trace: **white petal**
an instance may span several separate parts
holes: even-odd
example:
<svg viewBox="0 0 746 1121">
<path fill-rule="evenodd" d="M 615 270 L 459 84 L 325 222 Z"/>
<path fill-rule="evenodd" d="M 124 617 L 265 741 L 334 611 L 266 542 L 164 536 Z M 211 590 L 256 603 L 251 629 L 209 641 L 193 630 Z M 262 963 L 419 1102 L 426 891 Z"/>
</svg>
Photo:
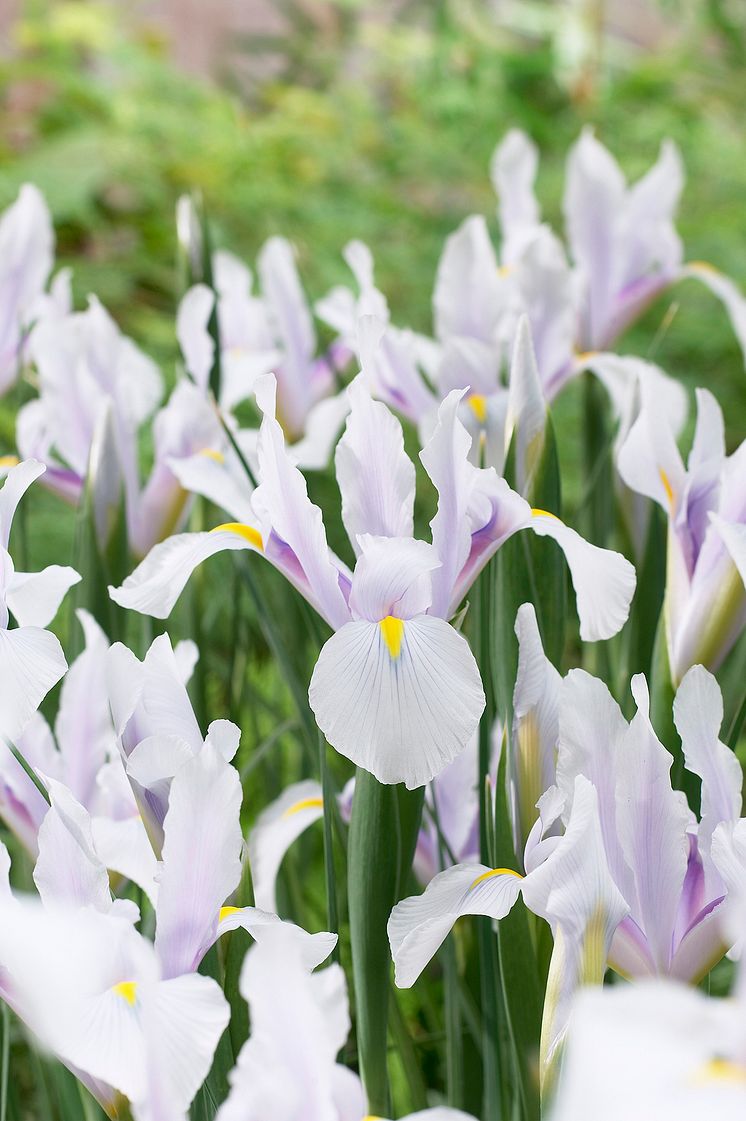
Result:
<svg viewBox="0 0 746 1121">
<path fill-rule="evenodd" d="M 619 553 L 593 545 L 554 516 L 541 513 L 533 515 L 531 527 L 538 535 L 552 537 L 564 552 L 575 591 L 581 638 L 586 642 L 610 638 L 620 630 L 628 618 L 630 605 L 636 587 L 636 573 L 633 565 Z"/>
<path fill-rule="evenodd" d="M 0 734 L 15 742 L 48 692 L 66 672 L 67 665 L 59 640 L 50 632 L 34 627 L 21 627 L 11 631 L 0 629 Z"/>
<path fill-rule="evenodd" d="M 735 335 L 746 358 L 746 298 L 734 282 L 718 270 L 705 262 L 689 262 L 681 271 L 682 278 L 693 277 L 704 283 L 723 304 L 730 319 Z"/>
<path fill-rule="evenodd" d="M 112 905 L 111 893 L 106 869 L 95 851 L 90 818 L 87 812 L 61 783 L 46 779 L 51 801 L 51 806 L 39 830 L 38 838 L 39 854 L 34 872 L 34 882 L 45 905 L 56 904 L 82 908 L 89 906 L 104 913 L 108 912 Z"/>
<path fill-rule="evenodd" d="M 312 971 L 329 957 L 337 943 L 337 935 L 329 932 L 310 933 L 293 923 L 282 919 L 274 913 L 261 910 L 255 907 L 246 907 L 235 909 L 229 908 L 225 909 L 227 913 L 220 920 L 217 931 L 218 938 L 228 931 L 240 928 L 245 929 L 258 944 L 264 939 L 271 940 L 276 937 L 278 923 L 283 927 L 283 936 L 288 935 L 297 942 L 300 961 L 305 969 Z"/>
<path fill-rule="evenodd" d="M 674 721 L 681 740 L 687 769 L 701 778 L 701 821 L 698 832 L 699 850 L 708 853 L 714 831 L 721 822 L 734 822 L 741 816 L 743 774 L 740 764 L 734 752 L 720 740 L 719 735 L 723 717 L 723 699 L 717 680 L 703 667 L 698 665 L 691 668 L 684 677 L 676 694 L 673 707 Z"/>
<path fill-rule="evenodd" d="M 344 975 L 339 966 L 333 965 L 319 973 L 309 974 L 300 961 L 295 941 L 280 937 L 253 947 L 246 956 L 239 987 L 249 1003 L 251 1034 L 230 1077 L 231 1092 L 216 1116 L 221 1121 L 243 1121 L 248 1116 L 281 1118 L 327 1118 L 336 1120 L 335 1095 L 338 1091 L 335 1059 L 349 1032 L 349 1016 Z"/>
<path fill-rule="evenodd" d="M 205 744 L 211 744 L 226 761 L 230 762 L 234 757 L 238 749 L 241 732 L 237 725 L 228 720 L 214 720 L 209 726 Z"/>
<path fill-rule="evenodd" d="M 216 936 L 220 908 L 239 883 L 241 872 L 240 856 L 242 836 L 239 818 L 242 794 L 238 772 L 212 747 L 206 744 L 201 751 L 177 771 L 170 785 L 169 805 L 164 824 L 164 838 L 159 886 L 155 945 L 160 957 L 165 978 L 194 970 Z"/>
<path fill-rule="evenodd" d="M 437 337 L 442 340 L 452 336 L 463 336 L 476 338 L 488 344 L 494 343 L 501 309 L 501 285 L 495 252 L 490 239 L 485 219 L 480 215 L 473 215 L 465 220 L 456 232 L 447 238 L 438 266 L 433 301 L 433 311 Z"/>
<path fill-rule="evenodd" d="M 412 535 L 415 486 L 415 468 L 405 451 L 401 424 L 381 402 L 373 400 L 358 377 L 349 388 L 348 393 L 351 407 L 345 430 L 335 452 L 335 468 L 342 499 L 342 519 L 355 552 L 359 553 L 358 536 L 364 534 L 387 537 L 407 537 Z"/>
<path fill-rule="evenodd" d="M 298 466 L 303 470 L 322 470 L 326 468 L 330 460 L 332 449 L 338 438 L 342 424 L 349 411 L 349 401 L 347 393 L 341 393 L 335 396 L 323 399 L 312 407 L 306 419 L 304 436 L 292 445 L 292 454 Z"/>
<path fill-rule="evenodd" d="M 350 616 L 339 583 L 339 572 L 334 564 L 327 543 L 321 510 L 309 500 L 305 478 L 293 464 L 285 446 L 282 430 L 275 417 L 275 383 L 273 377 L 259 379 L 257 386 L 257 403 L 263 415 L 258 448 L 261 482 L 254 494 L 254 507 L 262 519 L 293 552 L 300 566 L 314 598 L 314 605 L 333 627 L 342 625 Z"/>
<path fill-rule="evenodd" d="M 90 810 L 98 774 L 108 755 L 113 754 L 116 748 L 106 683 L 106 661 L 109 645 L 107 637 L 90 614 L 80 609 L 77 614 L 85 636 L 85 649 L 73 662 L 63 680 L 55 726 L 55 732 L 64 768 L 64 781 L 78 800 Z"/>
<path fill-rule="evenodd" d="M 533 605 L 524 603 L 518 610 L 515 627 L 519 645 L 519 660 L 513 699 L 514 715 L 510 772 L 517 814 L 517 835 L 525 845 L 529 831 L 537 817 L 536 805 L 540 797 L 555 781 L 555 764 L 559 735 L 559 699 L 561 676 L 545 655 Z"/>
<path fill-rule="evenodd" d="M 426 612 L 432 601 L 430 573 L 440 566 L 439 556 L 431 544 L 411 538 L 394 538 L 360 535 L 357 542 L 361 552 L 354 571 L 349 606 L 354 616 L 376 622 L 389 616 L 405 619 Z"/>
<path fill-rule="evenodd" d="M 276 912 L 276 879 L 283 857 L 294 841 L 311 825 L 323 816 L 322 790 L 320 784 L 310 779 L 290 786 L 261 813 L 248 837 L 248 845 L 255 900 L 258 907 L 267 912 Z"/>
<path fill-rule="evenodd" d="M 723 542 L 745 586 L 746 586 L 746 523 L 727 522 L 718 515 L 712 514 L 711 520 Z"/>
<path fill-rule="evenodd" d="M 91 824 L 95 851 L 105 868 L 130 880 L 143 890 L 154 907 L 157 900 L 156 874 L 158 870 L 158 863 L 141 818 L 137 816 L 117 821 L 106 817 L 92 817 Z"/>
<path fill-rule="evenodd" d="M 171 1110 L 186 1112 L 196 1093 L 209 1072 L 218 1042 L 230 1019 L 230 1008 L 217 982 L 211 978 L 192 974 L 165 980 L 153 988 L 143 1009 L 143 1030 L 147 1041 L 148 1085 L 144 1105 L 151 1106 L 160 1099 Z M 152 1121 L 159 1121 L 163 1114 L 155 1111 Z"/>
<path fill-rule="evenodd" d="M 195 568 L 205 560 L 223 550 L 257 549 L 257 545 L 239 533 L 226 530 L 209 532 L 187 533 L 172 537 L 154 546 L 146 557 L 118 588 L 109 587 L 109 595 L 118 605 L 158 618 L 167 618 Z"/>
<path fill-rule="evenodd" d="M 208 328 L 214 305 L 214 293 L 206 285 L 198 284 L 188 290 L 179 304 L 176 323 L 176 333 L 187 370 L 201 389 L 207 388 L 214 355 L 214 342 Z"/>
<path fill-rule="evenodd" d="M 16 571 L 7 588 L 7 605 L 20 626 L 46 627 L 50 624 L 57 612 L 69 588 L 78 583 L 82 578 L 73 568 L 56 565 L 51 565 L 37 573 L 25 573 Z"/>
<path fill-rule="evenodd" d="M 571 1000 L 580 984 L 602 983 L 612 939 L 617 926 L 630 909 L 612 878 L 607 861 L 598 814 L 596 790 L 586 778 L 580 776 L 576 779 L 572 807 L 565 834 L 544 862 L 528 874 L 523 884 L 525 904 L 551 924 L 555 940 L 547 988 L 542 1027 L 542 1078 L 551 1078 L 556 1053 L 564 1037 Z"/>
<path fill-rule="evenodd" d="M 635 879 L 636 899 L 629 899 L 633 917 L 643 931 L 658 970 L 664 972 L 669 968 L 678 906 L 687 865 L 689 847 L 687 833 L 690 817 L 685 801 L 680 794 L 672 789 L 670 773 L 672 758 L 657 738 L 649 719 L 647 691 L 644 678 L 638 674 L 632 681 L 633 693 L 638 704 L 638 712 L 631 723 L 618 752 L 617 823 L 622 848 Z"/>
<path fill-rule="evenodd" d="M 498 209 L 503 241 L 503 262 L 509 265 L 519 256 L 527 241 L 535 232 L 540 222 L 540 209 L 534 193 L 534 184 L 538 168 L 538 153 L 536 147 L 526 134 L 517 129 L 510 129 L 493 154 L 490 167 L 491 180 L 498 197 Z"/>
<path fill-rule="evenodd" d="M 46 466 L 35 459 L 27 459 L 10 469 L 0 490 L 0 544 L 7 550 L 14 515 L 19 502 L 31 484 L 45 472 Z"/>
<path fill-rule="evenodd" d="M 547 414 L 546 404 L 534 353 L 529 319 L 522 315 L 516 331 L 510 374 L 508 409 L 505 440 L 507 446 L 511 438 L 515 441 L 516 485 L 519 493 L 526 496 L 536 467 L 543 449 Z"/>
<path fill-rule="evenodd" d="M 401 624 L 398 650 L 389 647 L 380 623 L 352 622 L 336 633 L 323 647 L 310 681 L 309 700 L 319 726 L 335 749 L 376 776 L 383 783 L 404 782 L 410 790 L 431 780 L 467 746 L 486 704 L 477 666 L 466 640 L 441 619 L 422 614 Z"/>
<path fill-rule="evenodd" d="M 394 906 L 387 928 L 395 969 L 395 978 L 398 988 L 408 988 L 412 986 L 445 939 L 458 918 L 465 915 L 485 915 L 498 920 L 508 913 L 520 894 L 523 881 L 519 875 L 509 870 L 492 870 L 481 864 L 455 865 L 436 875 L 430 882 L 422 895 L 409 897 Z"/>
</svg>

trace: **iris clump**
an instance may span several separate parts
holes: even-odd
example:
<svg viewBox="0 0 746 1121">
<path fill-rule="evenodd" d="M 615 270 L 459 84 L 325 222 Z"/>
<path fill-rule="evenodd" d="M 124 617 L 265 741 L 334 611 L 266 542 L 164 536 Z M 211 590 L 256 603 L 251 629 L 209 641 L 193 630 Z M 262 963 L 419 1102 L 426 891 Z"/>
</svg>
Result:
<svg viewBox="0 0 746 1121">
<path fill-rule="evenodd" d="M 291 239 L 272 235 L 252 266 L 222 244 L 197 198 L 181 198 L 172 235 L 184 280 L 168 328 L 180 354 L 175 382 L 92 294 L 79 305 L 66 272 L 55 271 L 54 225 L 41 191 L 29 182 L 0 217 L 0 393 L 17 396 L 15 447 L 0 459 L 0 995 L 3 1004 L 0 1115 L 27 1115 L 8 1084 L 54 1076 L 80 1114 L 147 1121 L 371 1121 L 736 1119 L 746 1106 L 742 947 L 746 924 L 746 827 L 741 759 L 746 608 L 746 443 L 726 432 L 716 373 L 692 395 L 681 378 L 629 349 L 684 279 L 701 281 L 700 300 L 723 304 L 717 327 L 746 349 L 746 296 L 717 265 L 689 260 L 676 224 L 685 171 L 677 145 L 663 137 L 651 169 L 631 182 L 591 128 L 583 128 L 568 152 L 560 230 L 545 222 L 536 188 L 540 146 L 519 128 L 498 138 L 490 166 L 500 237 L 475 213 L 448 235 L 432 279 L 432 324 L 417 330 L 377 282 L 372 249 L 353 235 L 340 248 L 349 281 L 311 296 Z M 72 553 L 44 567 L 29 562 L 43 505 L 57 523 L 74 527 Z M 588 477 L 567 487 L 566 449 L 580 446 Z M 573 393 L 583 406 L 575 424 L 560 402 Z"/>
</svg>

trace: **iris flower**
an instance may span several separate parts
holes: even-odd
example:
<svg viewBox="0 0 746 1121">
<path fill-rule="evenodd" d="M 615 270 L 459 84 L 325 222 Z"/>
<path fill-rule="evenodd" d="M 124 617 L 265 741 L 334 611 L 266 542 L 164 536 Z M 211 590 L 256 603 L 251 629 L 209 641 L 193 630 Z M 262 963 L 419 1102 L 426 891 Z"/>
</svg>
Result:
<svg viewBox="0 0 746 1121">
<path fill-rule="evenodd" d="M 38 376 L 39 396 L 19 410 L 16 433 L 20 454 L 37 457 L 48 465 L 44 485 L 67 501 L 77 505 L 87 483 L 91 484 L 99 544 L 105 547 L 123 500 L 129 546 L 135 556 L 143 556 L 151 546 L 178 528 L 188 516 L 190 493 L 178 477 L 182 464 L 187 480 L 191 459 L 197 455 L 221 467 L 221 477 L 226 477 L 239 461 L 212 406 L 201 391 L 186 380 L 178 383 L 164 406 L 154 414 L 162 394 L 161 376 L 155 365 L 119 329 L 100 303 L 92 296 L 87 310 L 38 323 L 30 337 L 29 352 Z M 152 426 L 153 463 L 147 479 L 141 481 L 139 446 L 141 432 L 148 423 Z"/>
<path fill-rule="evenodd" d="M 692 276 L 700 280 L 724 303 L 740 345 L 746 354 L 746 302 L 732 281 L 703 262 L 684 263 L 682 244 L 673 222 L 684 181 L 680 152 L 672 141 L 664 141 L 657 163 L 639 180 L 630 187 L 612 154 L 597 140 L 591 129 L 585 129 L 568 155 L 564 208 L 568 244 L 574 266 L 572 285 L 577 295 L 576 347 L 582 352 L 612 348 L 621 333 L 640 315 L 654 298 L 679 280 Z M 499 215 L 508 266 L 521 261 L 541 234 L 540 210 L 533 191 L 539 156 L 526 135 L 514 130 L 507 135 L 493 156 L 492 176 L 499 200 Z"/>
<path fill-rule="evenodd" d="M 662 979 L 629 987 L 616 987 L 581 993 L 571 1017 L 563 1069 L 554 1106 L 550 1113 L 551 1121 L 630 1121 L 698 1121 L 702 1118 L 739 1121 L 746 1109 L 746 1012 L 742 980 L 733 999 L 717 999 Z"/>
<path fill-rule="evenodd" d="M 249 1004 L 251 1033 L 230 1076 L 231 1090 L 216 1116 L 218 1121 L 262 1121 L 269 1116 L 275 1121 L 385 1121 L 367 1114 L 363 1090 L 358 1075 L 336 1060 L 347 1039 L 350 1023 L 345 977 L 337 964 L 311 974 L 282 930 L 274 939 L 259 944 L 246 954 L 240 980 L 240 993 Z M 402 1121 L 474 1121 L 469 1115 L 443 1106 L 408 1115 Z"/>
<path fill-rule="evenodd" d="M 80 580 L 80 575 L 68 566 L 51 565 L 36 574 L 16 571 L 8 549 L 12 523 L 18 503 L 32 483 L 45 472 L 44 465 L 31 459 L 9 468 L 0 492 L 0 737 L 15 742 L 27 726 L 47 693 L 65 673 L 67 665 L 59 640 L 47 629 L 69 588 Z M 9 630 L 9 615 L 14 617 L 17 626 Z"/>
<path fill-rule="evenodd" d="M 666 596 L 664 610 L 669 666 L 674 685 L 680 682 L 689 667 L 698 662 L 716 670 L 746 625 L 746 496 L 743 491 L 746 468 L 746 441 L 726 457 L 722 411 L 709 390 L 697 389 L 697 421 L 692 448 L 685 468 L 668 418 L 660 412 L 659 400 L 652 385 L 642 386 L 640 412 L 618 454 L 617 463 L 621 477 L 630 489 L 657 502 L 668 517 Z"/>
<path fill-rule="evenodd" d="M 279 568 L 335 631 L 320 653 L 308 694 L 319 726 L 336 749 L 383 781 L 416 787 L 429 781 L 466 747 L 481 715 L 484 699 L 476 664 L 465 639 L 448 623 L 484 565 L 510 535 L 524 528 L 555 539 L 565 552 L 576 592 L 582 635 L 587 641 L 611 636 L 624 624 L 634 586 L 634 570 L 622 556 L 591 546 L 554 516 L 532 509 L 492 470 L 474 468 L 468 459 L 470 438 L 456 416 L 462 394 L 453 392 L 441 406 L 438 427 L 420 457 L 440 496 L 430 544 L 413 538 L 414 466 L 404 452 L 401 426 L 382 403 L 373 401 L 358 381 L 350 390 L 351 414 L 336 453 L 336 470 L 342 496 L 342 517 L 357 561 L 353 572 L 328 549 L 321 511 L 309 502 L 304 479 L 289 458 L 274 411 L 274 383 L 270 379 L 258 386 L 257 400 L 264 415 L 258 445 L 260 484 L 252 496 L 253 522 L 223 525 L 211 533 L 179 535 L 156 547 L 119 589 L 111 589 L 112 598 L 123 606 L 161 617 L 167 616 L 195 566 L 218 551 L 250 548 Z"/>
<path fill-rule="evenodd" d="M 562 1037 L 571 995 L 581 980 L 600 982 L 607 964 L 626 977 L 667 976 L 696 984 L 732 945 L 725 906 L 729 861 L 712 837 L 738 821 L 741 810 L 741 768 L 732 752 L 718 739 L 722 713 L 722 700 L 716 681 L 700 666 L 692 668 L 677 693 L 673 715 L 683 742 L 686 765 L 702 781 L 702 818 L 698 824 L 681 793 L 672 789 L 669 772 L 673 760 L 654 734 L 647 710 L 647 688 L 641 675 L 631 684 L 639 710 L 629 725 L 603 683 L 580 670 L 572 670 L 560 687 L 556 782 L 538 799 L 539 816 L 529 835 L 523 858 L 523 872 L 475 864 L 457 865 L 436 876 L 422 893 L 395 906 L 388 926 L 398 985 L 411 986 L 461 915 L 485 915 L 497 920 L 505 916 L 521 894 L 527 906 L 552 924 L 555 946 L 545 1014 L 544 1062 L 547 1069 Z M 553 827 L 563 821 L 564 833 L 553 836 Z M 588 973 L 591 949 L 595 966 Z"/>
<path fill-rule="evenodd" d="M 59 272 L 52 281 L 48 291 L 46 287 L 53 266 L 54 234 L 48 208 L 40 192 L 32 184 L 23 184 L 15 202 L 0 215 L 0 394 L 5 393 L 17 379 L 27 358 L 26 336 L 34 323 L 46 319 L 53 321 L 64 315 L 69 309 L 71 300 L 69 274 L 66 270 Z"/>
<path fill-rule="evenodd" d="M 77 612 L 85 637 L 85 650 L 73 661 L 62 682 L 54 733 L 40 712 L 36 711 L 15 744 L 43 787 L 50 779 L 64 784 L 91 815 L 97 850 L 109 869 L 139 881 L 137 868 L 149 865 L 149 847 L 117 747 L 105 684 L 105 665 L 109 642 L 102 630 L 86 611 Z M 34 858 L 37 854 L 37 833 L 48 810 L 48 802 L 8 748 L 0 748 L 0 815 Z"/>
<path fill-rule="evenodd" d="M 285 238 L 273 237 L 262 247 L 257 264 L 261 295 L 253 294 L 253 274 L 240 260 L 225 251 L 215 254 L 213 267 L 217 296 L 204 285 L 197 285 L 188 291 L 179 307 L 177 331 L 187 370 L 201 390 L 207 391 L 216 346 L 209 330 L 210 317 L 216 309 L 220 343 L 221 376 L 220 403 L 226 414 L 253 394 L 257 378 L 272 371 L 277 378 L 277 415 L 298 463 L 306 469 L 322 469 L 326 464 L 347 410 L 346 396 L 335 392 L 335 374 L 348 362 L 349 350 L 338 342 L 325 354 L 317 355 L 318 345 L 313 319 L 297 271 L 293 247 Z"/>
</svg>

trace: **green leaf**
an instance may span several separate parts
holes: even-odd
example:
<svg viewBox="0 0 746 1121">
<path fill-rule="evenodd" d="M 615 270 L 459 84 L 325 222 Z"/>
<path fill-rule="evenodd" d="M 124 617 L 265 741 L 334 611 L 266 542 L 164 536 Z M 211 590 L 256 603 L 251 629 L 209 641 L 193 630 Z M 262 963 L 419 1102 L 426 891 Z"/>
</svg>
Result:
<svg viewBox="0 0 746 1121">
<path fill-rule="evenodd" d="M 538 1064 L 542 1009 L 542 999 L 537 962 L 532 940 L 528 913 L 520 897 L 509 914 L 498 923 L 498 948 L 503 997 L 516 1060 L 521 1094 L 522 1116 L 525 1121 L 539 1121 L 540 1111 Z M 506 793 L 507 789 L 507 752 L 503 750 L 497 778 L 495 809 L 495 866 L 516 869 L 517 863 L 512 838 Z"/>
<path fill-rule="evenodd" d="M 389 999 L 390 951 L 386 929 L 391 910 L 402 896 L 413 858 L 424 798 L 424 787 L 411 791 L 401 786 L 384 786 L 367 771 L 357 768 L 348 846 L 348 895 L 359 1064 L 370 1112 L 383 1116 L 391 1115 L 387 1062 L 387 1046 Z"/>
<path fill-rule="evenodd" d="M 529 530 L 523 530 L 509 539 L 501 548 L 497 556 L 496 597 L 494 651 L 500 655 L 495 657 L 496 694 L 498 711 L 507 727 L 512 719 L 512 698 L 518 663 L 518 644 L 514 629 L 517 610 L 524 602 L 531 602 L 535 608 L 543 645 L 548 658 L 556 665 L 560 664 L 563 652 L 565 635 L 567 574 L 564 558 L 555 542 L 538 536 Z M 524 496 L 532 507 L 561 516 L 561 483 L 556 441 L 551 417 L 548 413 L 543 450 L 531 482 L 529 493 Z M 515 440 L 512 440 L 506 460 L 505 477 L 512 486 L 515 474 Z"/>
</svg>

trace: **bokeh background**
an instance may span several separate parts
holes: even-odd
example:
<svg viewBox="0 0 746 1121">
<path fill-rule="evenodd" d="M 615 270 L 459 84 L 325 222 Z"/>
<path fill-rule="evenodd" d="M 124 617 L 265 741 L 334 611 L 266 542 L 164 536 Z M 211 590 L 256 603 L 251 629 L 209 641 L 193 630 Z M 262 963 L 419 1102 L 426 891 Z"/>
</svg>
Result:
<svg viewBox="0 0 746 1121">
<path fill-rule="evenodd" d="M 23 180 L 33 180 L 45 191 L 55 218 L 61 262 L 73 265 L 76 303 L 95 291 L 126 330 L 168 368 L 176 358 L 173 319 L 178 290 L 173 213 L 178 194 L 196 187 L 203 193 L 218 242 L 249 259 L 272 232 L 292 237 L 308 292 L 314 298 L 347 275 L 339 251 L 351 236 L 369 241 L 396 321 L 428 330 L 433 274 L 444 237 L 471 211 L 495 212 L 487 170 L 491 152 L 509 126 L 526 128 L 543 150 L 539 189 L 547 217 L 560 226 L 563 168 L 567 148 L 585 123 L 592 123 L 632 177 L 649 167 L 664 136 L 676 138 L 689 174 L 679 222 L 690 258 L 711 260 L 742 283 L 746 283 L 746 157 L 743 116 L 746 70 L 746 4 L 737 0 L 211 0 L 0 0 L 0 207 L 10 202 Z M 698 285 L 689 283 L 658 304 L 622 348 L 645 354 L 690 383 L 713 385 L 730 418 L 746 405 L 746 378 L 724 313 Z M 5 408 L 0 431 L 4 443 L 12 443 L 12 409 Z"/>
</svg>

